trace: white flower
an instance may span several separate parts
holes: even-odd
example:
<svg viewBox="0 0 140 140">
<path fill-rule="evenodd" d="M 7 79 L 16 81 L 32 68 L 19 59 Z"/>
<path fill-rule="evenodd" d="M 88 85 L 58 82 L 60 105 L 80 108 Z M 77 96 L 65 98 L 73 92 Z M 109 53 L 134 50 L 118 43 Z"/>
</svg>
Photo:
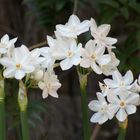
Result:
<svg viewBox="0 0 140 140">
<path fill-rule="evenodd" d="M 80 22 L 79 18 L 75 15 L 71 15 L 68 21 L 65 25 L 59 24 L 60 25 L 56 25 L 56 31 L 58 32 L 63 36 L 73 38 L 77 38 L 77 36 L 89 30 L 89 24 L 90 26 L 89 21 L 90 20 L 85 20 L 82 22 Z"/>
<path fill-rule="evenodd" d="M 3 36 L 0 41 L 0 54 L 4 54 L 8 52 L 8 48 L 9 49 L 14 46 L 14 44 L 17 40 L 17 38 L 16 38 L 9 40 L 9 36 L 7 34 Z"/>
<path fill-rule="evenodd" d="M 109 37 L 107 37 L 108 34 L 110 30 L 110 25 L 108 24 L 103 24 L 98 27 L 97 26 L 95 21 L 92 17 L 90 23 L 91 30 L 91 34 L 94 38 L 96 43 L 99 45 L 106 47 L 113 47 L 111 46 L 117 42 L 117 39 Z"/>
<path fill-rule="evenodd" d="M 139 99 L 140 99 L 139 94 L 125 91 L 120 91 L 118 95 L 111 93 L 107 95 L 107 99 L 109 103 L 109 107 L 110 109 L 113 114 L 116 114 L 116 118 L 121 122 L 123 122 L 127 117 L 127 116 L 136 112 L 136 104 L 138 103 Z"/>
<path fill-rule="evenodd" d="M 112 75 L 115 70 L 117 70 L 117 66 L 119 65 L 120 61 L 116 58 L 115 53 L 111 52 L 109 52 L 109 53 L 111 57 L 111 61 L 105 65 L 101 65 L 102 73 L 107 76 L 110 75 Z"/>
<path fill-rule="evenodd" d="M 62 70 L 66 70 L 70 69 L 74 64 L 76 66 L 80 63 L 81 59 L 81 52 L 82 44 L 79 43 L 78 46 L 75 40 L 73 39 L 70 40 L 72 41 L 67 41 L 69 42 L 65 45 L 67 46 L 62 46 L 58 52 L 55 53 L 58 53 L 59 58 L 63 59 L 62 60 L 60 63 L 60 68 L 61 66 Z"/>
<path fill-rule="evenodd" d="M 36 68 L 40 67 L 40 66 L 45 60 L 45 58 L 41 57 L 41 54 L 40 49 L 36 48 L 38 49 L 35 49 L 30 52 L 31 58 L 31 62 L 35 67 Z"/>
<path fill-rule="evenodd" d="M 131 70 L 127 71 L 125 75 L 123 77 L 119 71 L 114 71 L 112 75 L 112 79 L 113 77 L 112 81 L 111 79 L 105 79 L 104 82 L 108 87 L 112 89 L 116 89 L 116 91 L 121 90 L 129 90 L 131 87 L 131 85 L 133 81 L 133 75 L 131 71 L 129 71 Z"/>
<path fill-rule="evenodd" d="M 108 120 L 108 119 L 112 119 L 114 114 L 111 113 L 113 112 L 110 112 L 108 105 L 106 101 L 106 100 L 102 94 L 103 93 L 99 93 L 98 91 L 97 96 L 98 100 L 94 100 L 90 102 L 88 106 L 89 106 L 89 108 L 93 111 L 97 113 L 93 114 L 93 115 L 90 120 L 91 122 L 96 123 L 102 124 Z"/>
<path fill-rule="evenodd" d="M 6 68 L 3 73 L 4 77 L 9 78 L 15 77 L 15 78 L 19 80 L 23 78 L 26 74 L 33 72 L 35 68 L 34 67 L 32 63 L 31 62 L 31 56 L 29 51 L 27 47 L 23 45 L 22 46 L 14 49 L 11 57 L 3 57 L 0 62 L 1 62 L 1 63 L 5 68 L 6 66 Z"/>
<path fill-rule="evenodd" d="M 49 47 L 43 47 L 39 49 L 39 50 L 41 54 L 42 58 L 44 58 L 44 59 L 41 64 L 41 67 L 46 68 L 50 67 L 51 66 L 55 63 L 55 58 L 54 60 L 53 53 L 54 49 L 52 49 Z"/>
<path fill-rule="evenodd" d="M 49 94 L 50 95 L 53 97 L 58 98 L 57 90 L 61 87 L 61 85 L 57 77 L 58 76 L 53 73 L 49 71 L 46 71 L 44 75 L 44 76 L 43 80 L 38 83 L 39 88 L 43 90 L 42 96 L 43 98 L 47 98 Z"/>
<path fill-rule="evenodd" d="M 89 68 L 91 67 L 95 73 L 96 72 L 97 74 L 101 74 L 102 72 L 100 65 L 105 65 L 110 62 L 111 58 L 109 54 L 104 54 L 105 50 L 105 48 L 101 46 L 95 45 L 95 42 L 92 40 L 90 40 L 86 43 L 85 48 L 84 50 L 83 48 L 82 55 L 82 59 L 80 65 L 81 66 L 85 68 Z"/>
</svg>

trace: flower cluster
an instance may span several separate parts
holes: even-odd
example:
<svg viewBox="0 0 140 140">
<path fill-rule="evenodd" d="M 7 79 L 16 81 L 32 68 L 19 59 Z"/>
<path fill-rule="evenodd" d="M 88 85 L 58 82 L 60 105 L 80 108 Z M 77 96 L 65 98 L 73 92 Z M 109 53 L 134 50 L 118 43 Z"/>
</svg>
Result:
<svg viewBox="0 0 140 140">
<path fill-rule="evenodd" d="M 132 114 L 136 112 L 136 107 L 139 103 L 140 82 L 140 78 L 139 78 L 133 82 L 133 75 L 131 71 L 128 71 L 123 77 L 119 72 L 117 67 L 120 61 L 117 59 L 113 50 L 115 47 L 114 45 L 117 41 L 117 39 L 107 36 L 111 28 L 109 24 L 103 24 L 98 27 L 93 17 L 89 20 L 85 20 L 81 22 L 79 18 L 75 15 L 71 15 L 68 21 L 65 25 L 60 24 L 56 25 L 56 29 L 54 32 L 55 37 L 47 36 L 47 42 L 48 46 L 40 48 L 35 49 L 30 51 L 24 44 L 19 47 L 15 47 L 16 38 L 9 40 L 8 35 L 4 35 L 1 39 L 0 44 L 0 62 L 3 67 L 3 76 L 6 78 L 14 78 L 18 80 L 23 80 L 26 82 L 30 81 L 30 86 L 38 86 L 42 91 L 42 97 L 47 99 L 48 95 L 58 98 L 57 90 L 62 86 L 58 79 L 58 76 L 55 74 L 54 69 L 56 66 L 60 66 L 63 71 L 67 70 L 75 66 L 79 66 L 83 68 L 88 70 L 88 72 L 93 71 L 97 74 L 103 74 L 107 76 L 112 75 L 112 79 L 105 79 L 103 83 L 99 83 L 101 90 L 97 95 L 98 100 L 94 100 L 89 103 L 89 108 L 96 112 L 91 118 L 91 122 L 95 122 L 101 124 L 105 122 L 109 119 L 111 119 L 115 116 L 121 122 L 125 120 L 129 114 Z M 85 32 L 89 32 L 92 37 L 84 44 L 78 42 L 78 36 Z"/>
<path fill-rule="evenodd" d="M 97 112 L 92 116 L 91 121 L 92 122 L 101 124 L 105 122 L 109 119 L 112 119 L 114 116 L 121 122 L 125 121 L 128 115 L 132 114 L 136 112 L 136 106 L 139 105 L 140 99 L 139 93 L 140 91 L 140 86 L 138 82 L 137 81 L 133 82 L 133 75 L 131 71 L 129 69 L 124 76 L 121 75 L 119 71 L 114 71 L 112 75 L 112 79 L 104 79 L 104 84 L 102 83 L 98 84 L 100 85 L 101 92 L 99 93 L 98 91 L 97 96 L 98 100 L 94 100 L 89 103 L 89 108 L 94 111 Z"/>
</svg>

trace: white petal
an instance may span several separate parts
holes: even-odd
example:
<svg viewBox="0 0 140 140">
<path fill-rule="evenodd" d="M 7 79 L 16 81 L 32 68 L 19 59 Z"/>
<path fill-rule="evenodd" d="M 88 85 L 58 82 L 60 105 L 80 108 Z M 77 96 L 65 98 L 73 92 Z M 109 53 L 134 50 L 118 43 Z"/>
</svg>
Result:
<svg viewBox="0 0 140 140">
<path fill-rule="evenodd" d="M 109 32 L 111 27 L 110 26 L 109 24 L 103 24 L 99 26 L 98 29 L 99 34 L 103 35 L 105 38 Z"/>
<path fill-rule="evenodd" d="M 52 91 L 48 94 L 51 95 L 53 97 L 58 98 L 58 95 L 56 91 Z"/>
<path fill-rule="evenodd" d="M 94 113 L 90 120 L 91 122 L 95 123 L 99 122 L 99 121 L 101 117 L 101 113 L 97 112 L 98 113 Z"/>
<path fill-rule="evenodd" d="M 3 58 L 0 60 L 0 61 L 3 66 L 8 67 L 13 67 L 15 65 L 11 59 L 7 57 Z"/>
<path fill-rule="evenodd" d="M 43 90 L 42 97 L 44 99 L 48 97 L 48 93 L 47 90 Z"/>
<path fill-rule="evenodd" d="M 9 36 L 7 34 L 5 35 L 1 38 L 1 43 L 5 43 L 4 44 L 8 42 L 9 40 Z"/>
<path fill-rule="evenodd" d="M 107 99 L 110 103 L 117 104 L 118 104 L 120 100 L 118 98 L 116 94 L 110 93 L 108 94 L 107 95 Z"/>
<path fill-rule="evenodd" d="M 108 45 L 112 45 L 116 43 L 117 41 L 117 39 L 109 37 L 106 37 L 105 39 L 105 43 Z"/>
<path fill-rule="evenodd" d="M 116 117 L 120 122 L 126 121 L 124 120 L 127 118 L 127 114 L 124 109 L 120 108 L 121 109 L 117 112 Z"/>
<path fill-rule="evenodd" d="M 123 82 L 123 78 L 120 72 L 118 71 L 114 71 L 112 75 L 113 79 L 114 80 L 118 83 L 120 83 L 122 80 Z"/>
<path fill-rule="evenodd" d="M 109 111 L 109 112 L 113 114 L 113 115 L 116 114 L 116 113 L 119 109 L 119 105 L 115 104 L 110 104 L 108 105 Z"/>
<path fill-rule="evenodd" d="M 22 70 L 16 70 L 15 74 L 15 78 L 19 80 L 20 80 L 25 76 L 25 72 Z"/>
<path fill-rule="evenodd" d="M 91 101 L 88 105 L 88 106 L 91 110 L 96 112 L 99 111 L 100 107 L 99 101 L 95 100 Z"/>
<path fill-rule="evenodd" d="M 100 64 L 98 65 L 105 65 L 111 61 L 111 59 L 110 55 L 106 54 L 102 56 L 96 61 Z"/>
<path fill-rule="evenodd" d="M 27 73 L 30 73 L 34 71 L 35 69 L 35 67 L 31 65 L 26 65 L 21 68 Z"/>
<path fill-rule="evenodd" d="M 97 25 L 94 19 L 92 18 L 91 17 L 90 24 L 91 30 L 91 34 L 93 34 L 97 32 Z"/>
<path fill-rule="evenodd" d="M 91 65 L 90 64 L 90 60 L 89 59 L 85 59 L 83 58 L 80 63 L 80 67 L 81 66 L 85 68 L 89 68 Z"/>
<path fill-rule="evenodd" d="M 80 34 L 88 31 L 89 29 L 89 24 L 90 26 L 89 20 L 84 20 L 83 23 L 82 21 L 78 27 L 78 31 L 79 29 L 78 34 L 79 36 Z"/>
<path fill-rule="evenodd" d="M 104 114 L 100 117 L 99 124 L 101 124 L 105 123 L 108 119 L 108 118 L 107 114 Z"/>
<path fill-rule="evenodd" d="M 55 44 L 55 38 L 54 40 L 51 36 L 47 36 L 48 45 L 50 46 L 54 46 Z"/>
<path fill-rule="evenodd" d="M 127 105 L 125 108 L 128 115 L 132 114 L 136 112 L 136 106 L 132 105 Z"/>
<path fill-rule="evenodd" d="M 131 104 L 136 105 L 139 101 L 140 97 L 139 94 L 135 93 L 130 93 L 126 101 L 127 104 Z"/>
<path fill-rule="evenodd" d="M 39 88 L 43 90 L 45 87 L 45 86 L 44 82 L 40 81 L 38 84 Z"/>
<path fill-rule="evenodd" d="M 106 85 L 110 88 L 117 88 L 118 86 L 116 82 L 110 79 L 105 79 L 103 80 Z"/>
<path fill-rule="evenodd" d="M 102 70 L 101 69 L 97 64 L 93 62 L 91 65 L 91 67 L 95 73 L 100 74 L 102 74 Z"/>
<path fill-rule="evenodd" d="M 65 59 L 60 62 L 60 66 L 62 69 L 63 70 L 67 70 L 71 68 L 73 66 L 70 59 L 68 58 L 66 59 Z"/>
<path fill-rule="evenodd" d="M 130 84 L 133 82 L 133 75 L 131 71 L 130 70 L 128 71 L 127 72 L 123 78 L 124 78 L 125 84 L 129 85 Z"/>
<path fill-rule="evenodd" d="M 76 26 L 80 24 L 80 22 L 79 18 L 75 15 L 71 15 L 68 21 L 68 24 L 74 26 Z"/>
<path fill-rule="evenodd" d="M 15 73 L 15 69 L 11 67 L 12 68 L 8 67 L 10 68 L 5 69 L 3 73 L 4 77 L 9 78 L 10 78 L 14 77 Z"/>
<path fill-rule="evenodd" d="M 102 93 L 98 92 L 96 94 L 98 99 L 100 103 L 106 102 L 106 101 Z"/>
</svg>

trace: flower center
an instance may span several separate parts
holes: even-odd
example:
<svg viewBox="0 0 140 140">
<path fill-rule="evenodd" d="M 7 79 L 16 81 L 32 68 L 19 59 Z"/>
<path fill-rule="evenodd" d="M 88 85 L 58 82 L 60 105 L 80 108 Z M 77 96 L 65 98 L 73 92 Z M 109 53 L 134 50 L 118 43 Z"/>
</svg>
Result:
<svg viewBox="0 0 140 140">
<path fill-rule="evenodd" d="M 121 87 L 125 86 L 125 85 L 124 81 L 121 81 L 120 84 Z"/>
<path fill-rule="evenodd" d="M 73 53 L 74 52 L 68 51 L 68 57 L 72 57 Z"/>
<path fill-rule="evenodd" d="M 120 107 L 123 108 L 125 107 L 125 102 L 123 101 L 120 102 Z"/>
<path fill-rule="evenodd" d="M 21 68 L 21 64 L 16 64 L 16 68 L 19 69 Z"/>
<path fill-rule="evenodd" d="M 96 58 L 96 54 L 92 54 L 91 57 L 91 59 L 95 60 Z"/>
</svg>

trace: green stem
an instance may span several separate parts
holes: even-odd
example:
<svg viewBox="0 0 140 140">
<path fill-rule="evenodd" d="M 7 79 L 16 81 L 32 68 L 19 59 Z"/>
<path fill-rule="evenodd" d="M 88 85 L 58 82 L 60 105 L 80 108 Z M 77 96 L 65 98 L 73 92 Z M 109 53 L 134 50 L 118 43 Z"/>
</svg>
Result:
<svg viewBox="0 0 140 140">
<path fill-rule="evenodd" d="M 26 110 L 24 111 L 20 111 L 21 127 L 22 129 L 22 140 L 29 140 L 29 131 L 28 122 L 27 111 Z"/>
<path fill-rule="evenodd" d="M 83 125 L 84 129 L 83 127 L 84 131 L 84 140 L 90 140 L 90 128 L 89 121 L 88 106 L 87 95 L 86 91 L 87 81 L 87 75 L 89 74 L 82 74 L 79 72 L 78 71 L 80 85 L 81 95 L 81 99 L 82 111 Z M 83 72 L 84 71 L 80 68 L 79 70 Z"/>
<path fill-rule="evenodd" d="M 29 129 L 28 124 L 27 109 L 28 101 L 27 97 L 27 93 L 26 88 L 23 82 L 21 80 L 19 83 L 18 101 L 18 102 L 20 110 L 20 116 L 21 126 L 22 136 L 22 140 L 29 140 Z"/>
<path fill-rule="evenodd" d="M 128 123 L 128 119 L 127 119 L 123 122 L 119 123 L 119 134 L 117 140 L 125 140 L 126 132 Z"/>
<path fill-rule="evenodd" d="M 1 78 L 0 81 L 0 140 L 5 140 L 6 138 L 6 134 L 5 136 L 6 132 L 4 131 L 6 131 L 5 116 L 5 100 L 4 85 L 4 79 Z"/>
</svg>

